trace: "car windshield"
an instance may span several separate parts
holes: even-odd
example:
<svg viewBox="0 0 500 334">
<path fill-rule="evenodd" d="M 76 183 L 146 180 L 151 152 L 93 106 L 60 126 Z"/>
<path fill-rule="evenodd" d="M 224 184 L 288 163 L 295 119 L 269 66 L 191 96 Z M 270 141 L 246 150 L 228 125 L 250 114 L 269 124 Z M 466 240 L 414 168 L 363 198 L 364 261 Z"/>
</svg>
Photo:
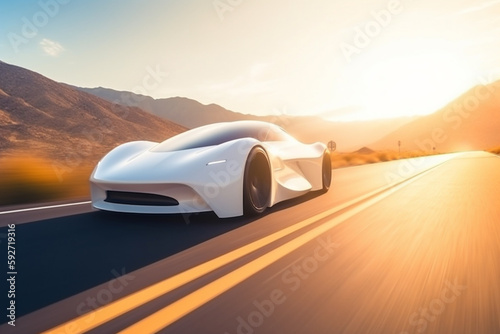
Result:
<svg viewBox="0 0 500 334">
<path fill-rule="evenodd" d="M 219 145 L 232 140 L 243 138 L 254 138 L 260 141 L 295 141 L 295 139 L 289 135 L 281 128 L 273 124 L 261 122 L 234 122 L 230 123 L 214 124 L 204 126 L 190 130 L 170 138 L 152 148 L 151 151 L 156 152 L 166 152 L 184 150 L 203 147 Z"/>
</svg>

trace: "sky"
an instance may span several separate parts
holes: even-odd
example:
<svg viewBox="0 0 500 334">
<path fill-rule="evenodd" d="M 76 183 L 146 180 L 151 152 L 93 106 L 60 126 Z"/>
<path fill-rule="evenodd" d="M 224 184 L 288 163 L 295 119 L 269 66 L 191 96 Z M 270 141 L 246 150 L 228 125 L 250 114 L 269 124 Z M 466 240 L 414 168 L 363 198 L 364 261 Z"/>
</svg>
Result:
<svg viewBox="0 0 500 334">
<path fill-rule="evenodd" d="M 54 80 L 82 87 L 103 87 L 139 93 L 157 98 L 181 96 L 197 100 L 204 104 L 215 103 L 233 111 L 261 115 L 269 114 L 318 115 L 331 120 L 349 121 L 429 114 L 436 111 L 475 85 L 489 83 L 500 79 L 500 0 L 262 0 L 19 0 L 0 2 L 0 60 L 35 71 Z"/>
</svg>

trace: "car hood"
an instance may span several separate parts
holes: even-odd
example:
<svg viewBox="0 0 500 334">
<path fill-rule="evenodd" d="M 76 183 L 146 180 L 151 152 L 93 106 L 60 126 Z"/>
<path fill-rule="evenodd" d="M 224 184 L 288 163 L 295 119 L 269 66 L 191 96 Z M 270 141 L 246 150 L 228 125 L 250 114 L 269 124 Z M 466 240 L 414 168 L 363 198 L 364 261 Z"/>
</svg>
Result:
<svg viewBox="0 0 500 334">
<path fill-rule="evenodd" d="M 122 182 L 126 183 L 149 182 L 156 183 L 167 182 L 170 180 L 178 180 L 184 176 L 189 176 L 193 169 L 199 170 L 200 166 L 210 162 L 205 160 L 210 160 L 207 154 L 202 154 L 212 147 L 206 147 L 188 150 L 171 152 L 152 152 L 148 150 L 139 153 L 128 157 L 114 157 L 110 159 L 105 158 L 99 163 L 94 172 L 93 177 L 95 180 L 99 180 L 107 182 Z"/>
</svg>

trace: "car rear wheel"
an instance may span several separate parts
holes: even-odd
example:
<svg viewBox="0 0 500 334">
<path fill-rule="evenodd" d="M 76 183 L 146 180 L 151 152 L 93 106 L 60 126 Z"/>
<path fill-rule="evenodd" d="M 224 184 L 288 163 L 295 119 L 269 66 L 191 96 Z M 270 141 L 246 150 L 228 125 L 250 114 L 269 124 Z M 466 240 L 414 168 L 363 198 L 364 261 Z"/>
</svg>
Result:
<svg viewBox="0 0 500 334">
<path fill-rule="evenodd" d="M 268 156 L 262 147 L 255 147 L 249 154 L 245 168 L 243 186 L 243 198 L 244 214 L 249 216 L 262 214 L 269 205 L 271 189 L 271 176 Z"/>
<path fill-rule="evenodd" d="M 325 151 L 323 155 L 322 166 L 322 191 L 326 193 L 329 189 L 331 184 L 332 176 L 332 170 L 330 153 L 326 151 Z"/>
</svg>

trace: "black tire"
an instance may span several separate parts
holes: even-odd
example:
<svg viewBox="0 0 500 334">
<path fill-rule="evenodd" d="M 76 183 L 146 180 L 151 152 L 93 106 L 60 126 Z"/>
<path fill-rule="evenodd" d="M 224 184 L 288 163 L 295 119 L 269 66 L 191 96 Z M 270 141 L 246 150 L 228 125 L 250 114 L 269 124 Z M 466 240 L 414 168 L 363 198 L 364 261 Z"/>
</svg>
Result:
<svg viewBox="0 0 500 334">
<path fill-rule="evenodd" d="M 249 153 L 245 167 L 243 185 L 243 202 L 244 214 L 248 216 L 254 216 L 263 213 L 269 205 L 271 190 L 271 174 L 268 156 L 262 147 L 254 147 Z"/>
<path fill-rule="evenodd" d="M 322 192 L 326 193 L 329 189 L 331 184 L 332 176 L 332 170 L 330 153 L 326 151 L 325 151 L 323 155 L 322 166 Z"/>
</svg>

